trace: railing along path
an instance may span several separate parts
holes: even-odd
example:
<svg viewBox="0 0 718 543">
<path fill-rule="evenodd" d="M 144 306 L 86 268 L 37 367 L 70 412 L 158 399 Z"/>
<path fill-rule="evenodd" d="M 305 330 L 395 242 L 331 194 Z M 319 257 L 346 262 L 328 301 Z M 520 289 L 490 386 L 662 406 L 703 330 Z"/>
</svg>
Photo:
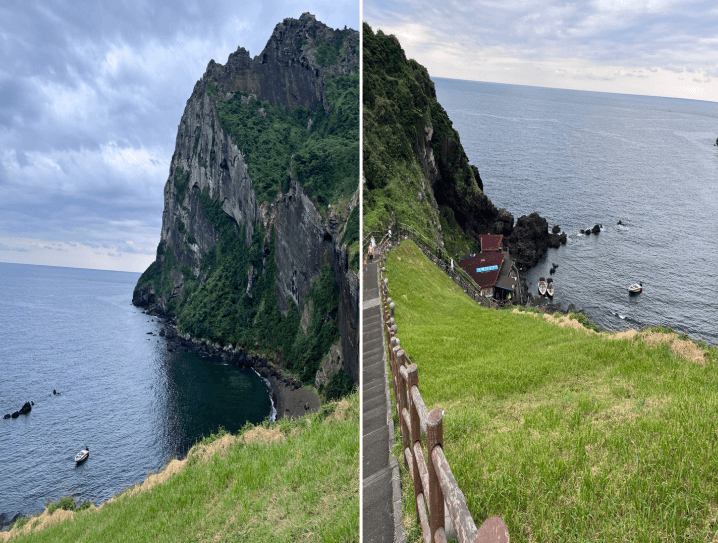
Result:
<svg viewBox="0 0 718 543">
<path fill-rule="evenodd" d="M 459 543 L 508 543 L 510 539 L 506 525 L 499 517 L 488 518 L 478 530 L 466 505 L 465 496 L 458 486 L 443 451 L 443 411 L 439 409 L 428 410 L 418 388 L 418 369 L 401 347 L 394 318 L 395 304 L 388 296 L 388 280 L 385 276 L 385 268 L 380 268 L 382 305 L 385 337 L 388 344 L 396 411 L 399 417 L 403 452 L 413 480 L 416 512 L 422 529 L 424 543 L 446 543 L 445 522 L 445 506 L 447 506 Z M 422 435 L 426 436 L 426 457 L 423 448 Z"/>
</svg>

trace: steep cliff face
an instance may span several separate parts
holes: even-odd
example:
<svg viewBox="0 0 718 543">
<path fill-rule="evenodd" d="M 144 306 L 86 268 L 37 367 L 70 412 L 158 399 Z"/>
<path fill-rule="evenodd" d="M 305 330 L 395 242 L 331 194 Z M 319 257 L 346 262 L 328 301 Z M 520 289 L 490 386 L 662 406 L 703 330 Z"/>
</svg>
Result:
<svg viewBox="0 0 718 543">
<path fill-rule="evenodd" d="M 358 382 L 358 299 L 357 259 L 347 259 L 348 254 L 358 254 L 358 237 L 349 233 L 348 220 L 358 198 L 358 31 L 332 30 L 305 13 L 299 20 L 287 19 L 277 25 L 263 52 L 252 59 L 243 47 L 232 53 L 224 66 L 211 61 L 189 97 L 178 130 L 175 149 L 164 193 L 165 206 L 157 259 L 139 279 L 132 303 L 175 318 L 182 332 L 232 348 L 281 360 L 310 382 L 322 356 L 340 340 L 344 369 Z M 299 323 L 306 306 L 312 325 L 305 329 Z"/>
</svg>

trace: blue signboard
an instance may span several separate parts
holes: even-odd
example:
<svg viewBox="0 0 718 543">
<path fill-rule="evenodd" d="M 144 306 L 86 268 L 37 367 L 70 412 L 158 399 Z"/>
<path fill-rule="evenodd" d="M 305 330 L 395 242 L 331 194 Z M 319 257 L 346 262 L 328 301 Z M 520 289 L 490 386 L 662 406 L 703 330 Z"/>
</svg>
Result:
<svg viewBox="0 0 718 543">
<path fill-rule="evenodd" d="M 479 268 L 476 269 L 476 273 L 481 273 L 491 271 L 498 270 L 498 265 L 492 265 L 494 266 L 490 266 Z"/>
</svg>

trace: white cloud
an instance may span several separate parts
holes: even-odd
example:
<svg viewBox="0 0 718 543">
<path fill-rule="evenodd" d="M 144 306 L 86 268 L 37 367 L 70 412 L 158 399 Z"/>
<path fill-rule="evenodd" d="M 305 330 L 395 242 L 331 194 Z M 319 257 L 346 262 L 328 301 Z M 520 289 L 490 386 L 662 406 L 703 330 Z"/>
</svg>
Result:
<svg viewBox="0 0 718 543">
<path fill-rule="evenodd" d="M 68 243 L 61 241 L 30 238 L 6 238 L 0 237 L 0 262 L 4 262 L 41 265 L 138 272 L 144 271 L 154 260 L 155 254 L 128 253 L 121 250 L 118 246 L 98 247 L 76 243 Z"/>
</svg>

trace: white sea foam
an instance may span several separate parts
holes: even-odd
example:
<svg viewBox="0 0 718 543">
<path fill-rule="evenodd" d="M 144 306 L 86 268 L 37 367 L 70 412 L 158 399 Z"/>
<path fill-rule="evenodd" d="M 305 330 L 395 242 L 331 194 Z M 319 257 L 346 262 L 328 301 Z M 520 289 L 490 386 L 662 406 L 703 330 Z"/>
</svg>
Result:
<svg viewBox="0 0 718 543">
<path fill-rule="evenodd" d="M 270 381 L 266 378 L 262 376 L 253 368 L 252 369 L 256 375 L 260 377 L 260 378 L 265 384 L 269 392 L 270 402 L 271 405 L 269 421 L 271 423 L 276 421 L 277 410 L 276 409 L 273 398 L 273 393 Z"/>
</svg>

